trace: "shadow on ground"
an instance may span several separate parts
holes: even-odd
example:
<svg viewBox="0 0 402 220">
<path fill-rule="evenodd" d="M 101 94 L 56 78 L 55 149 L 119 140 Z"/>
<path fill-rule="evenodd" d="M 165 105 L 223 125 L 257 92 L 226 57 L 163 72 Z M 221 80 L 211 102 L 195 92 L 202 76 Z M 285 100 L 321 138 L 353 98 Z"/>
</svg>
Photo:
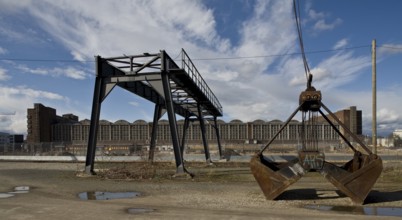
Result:
<svg viewBox="0 0 402 220">
<path fill-rule="evenodd" d="M 381 192 L 377 190 L 372 190 L 367 197 L 365 201 L 365 204 L 373 204 L 378 203 L 389 202 L 402 201 L 402 190 L 390 192 Z"/>
<path fill-rule="evenodd" d="M 297 189 L 287 190 L 277 197 L 276 200 L 286 200 L 290 201 L 293 200 L 315 200 L 328 199 L 332 199 L 342 197 L 344 197 L 344 195 L 329 196 L 325 195 L 328 194 L 334 191 L 330 190 L 322 190 L 312 189 L 308 188 L 310 189 Z"/>
</svg>

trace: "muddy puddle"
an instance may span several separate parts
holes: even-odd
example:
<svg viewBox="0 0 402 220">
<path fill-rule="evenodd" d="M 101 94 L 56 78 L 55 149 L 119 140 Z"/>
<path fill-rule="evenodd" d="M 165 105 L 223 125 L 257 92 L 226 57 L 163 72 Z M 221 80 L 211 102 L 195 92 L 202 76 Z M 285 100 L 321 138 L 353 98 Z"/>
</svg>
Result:
<svg viewBox="0 0 402 220">
<path fill-rule="evenodd" d="M 0 199 L 13 197 L 14 196 L 17 194 L 19 194 L 28 193 L 30 189 L 30 187 L 28 186 L 16 186 L 15 188 L 14 186 L 14 191 L 4 193 L 0 193 Z"/>
<path fill-rule="evenodd" d="M 141 214 L 145 213 L 154 212 L 155 210 L 156 209 L 146 208 L 129 208 L 128 211 L 129 214 Z"/>
<path fill-rule="evenodd" d="M 367 207 L 361 206 L 338 206 L 318 205 L 309 205 L 304 207 L 304 208 L 317 210 L 322 211 L 328 211 L 341 213 L 350 214 L 354 214 L 372 216 L 391 216 L 402 217 L 402 207 L 375 207 L 365 206 Z"/>
<path fill-rule="evenodd" d="M 138 192 L 104 192 L 97 191 L 93 192 L 83 192 L 78 194 L 78 197 L 82 200 L 104 200 L 123 199 L 139 197 L 141 194 Z"/>
</svg>

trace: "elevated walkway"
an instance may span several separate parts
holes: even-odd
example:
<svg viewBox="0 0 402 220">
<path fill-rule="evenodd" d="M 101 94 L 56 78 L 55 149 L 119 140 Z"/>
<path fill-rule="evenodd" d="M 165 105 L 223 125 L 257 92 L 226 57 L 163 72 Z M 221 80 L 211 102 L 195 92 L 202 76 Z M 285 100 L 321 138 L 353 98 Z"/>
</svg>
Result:
<svg viewBox="0 0 402 220">
<path fill-rule="evenodd" d="M 93 173 L 93 168 L 101 103 L 113 89 L 116 85 L 130 92 L 154 103 L 155 107 L 149 159 L 153 160 L 156 139 L 157 123 L 163 114 L 167 112 L 168 116 L 173 145 L 178 172 L 184 172 L 183 159 L 182 155 L 185 141 L 186 133 L 184 129 L 180 146 L 177 128 L 176 115 L 177 114 L 185 118 L 186 124 L 191 120 L 198 119 L 200 123 L 201 132 L 203 140 L 206 159 L 209 164 L 210 160 L 209 149 L 205 136 L 205 129 L 204 120 L 206 117 L 214 119 L 219 151 L 221 153 L 218 128 L 216 122 L 217 117 L 223 116 L 222 107 L 219 101 L 207 84 L 185 51 L 182 49 L 181 58 L 179 65 L 164 51 L 153 54 L 146 53 L 137 55 L 103 58 L 99 56 L 96 57 L 96 77 L 90 129 L 85 172 Z"/>
<path fill-rule="evenodd" d="M 165 104 L 165 95 L 163 90 L 162 71 L 166 71 L 169 79 L 170 92 L 176 113 L 184 117 L 188 115 L 197 116 L 198 112 L 197 104 L 200 104 L 204 114 L 206 115 L 219 117 L 222 116 L 222 107 L 219 101 L 207 84 L 185 51 L 182 49 L 180 66 L 167 54 L 163 50 L 161 53 L 153 54 L 146 53 L 142 55 L 127 56 L 106 58 L 100 58 L 102 63 L 102 68 L 106 70 L 104 74 L 110 79 L 106 81 L 107 84 L 116 85 L 148 100 L 156 104 Z"/>
</svg>

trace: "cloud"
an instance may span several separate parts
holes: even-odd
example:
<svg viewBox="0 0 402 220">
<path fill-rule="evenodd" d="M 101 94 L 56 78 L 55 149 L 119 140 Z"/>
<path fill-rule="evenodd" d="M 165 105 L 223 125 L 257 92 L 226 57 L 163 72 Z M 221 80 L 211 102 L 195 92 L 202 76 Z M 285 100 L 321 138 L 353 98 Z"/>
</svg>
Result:
<svg viewBox="0 0 402 220">
<path fill-rule="evenodd" d="M 333 48 L 335 50 L 343 48 L 348 45 L 348 40 L 344 38 L 344 39 L 339 40 L 335 45 Z"/>
<path fill-rule="evenodd" d="M 129 104 L 135 107 L 141 106 L 140 105 L 138 102 L 132 101 L 130 102 L 129 103 Z"/>
<path fill-rule="evenodd" d="M 123 0 L 117 4 L 112 1 L 98 1 L 58 0 L 43 0 L 41 1 L 28 1 L 22 5 L 13 5 L 21 8 L 14 11 L 23 11 L 56 41 L 63 45 L 76 60 L 92 60 L 94 55 L 100 55 L 104 57 L 157 52 L 163 48 L 174 58 L 183 47 L 187 51 L 205 80 L 221 102 L 226 118 L 247 121 L 259 119 L 269 120 L 276 119 L 285 120 L 296 107 L 299 93 L 305 89 L 306 80 L 302 61 L 299 56 L 262 56 L 272 54 L 298 53 L 297 36 L 294 21 L 291 1 L 275 1 L 257 0 L 251 13 L 238 28 L 239 40 L 234 46 L 229 39 L 221 37 L 216 27 L 216 19 L 212 10 L 203 5 L 202 1 L 172 0 L 137 1 Z M 367 113 L 369 108 L 358 95 L 338 90 L 341 86 L 353 82 L 370 64 L 370 56 L 358 56 L 352 52 L 339 51 L 321 58 L 310 68 L 314 78 L 313 85 L 324 90 L 336 110 L 355 104 Z M 67 77 L 75 79 L 84 79 L 88 77 L 86 72 L 74 66 L 63 68 L 33 68 L 29 66 L 19 66 L 20 70 L 27 73 L 59 77 Z M 329 14 L 309 8 L 306 25 L 316 31 L 332 30 L 342 24 L 342 18 L 331 19 Z M 35 91 L 28 91 L 39 96 L 33 97 L 21 91 L 11 97 L 21 96 L 28 99 L 60 101 L 64 100 L 62 95 Z M 398 107 L 386 104 L 381 117 L 393 119 L 392 114 L 396 114 Z M 197 60 L 193 58 L 210 58 L 213 57 L 255 57 L 250 59 L 216 60 Z M 332 48 L 337 49 L 349 45 L 348 39 L 340 39 Z M 140 115 L 152 121 L 152 113 L 144 111 Z M 130 102 L 131 107 L 143 106 L 142 100 Z M 357 100 L 356 104 L 350 100 L 344 97 L 350 97 Z M 19 1 L 11 1 L 7 4 L 18 4 Z M 361 96 L 366 97 L 368 93 L 364 92 Z M 30 90 L 24 87 L 19 90 Z"/>
<path fill-rule="evenodd" d="M 76 69 L 75 67 L 71 67 L 71 66 L 64 68 L 59 68 L 57 67 L 49 69 L 50 68 L 30 68 L 24 65 L 18 65 L 17 68 L 18 69 L 24 72 L 40 75 L 44 75 L 44 76 L 48 75 L 54 77 L 58 77 L 62 76 L 74 79 L 81 80 L 86 79 L 87 75 L 84 71 Z"/>
<path fill-rule="evenodd" d="M 313 76 L 313 84 L 318 88 L 324 88 L 328 90 L 335 88 L 348 83 L 354 80 L 361 72 L 363 70 L 371 65 L 371 60 L 370 56 L 356 56 L 351 52 L 343 52 L 339 53 L 336 53 L 319 63 L 315 67 L 310 70 Z M 293 77 L 290 81 L 290 85 L 296 86 L 299 85 L 304 85 L 306 82 L 306 78 L 300 74 Z"/>
<path fill-rule="evenodd" d="M 8 52 L 7 50 L 1 47 L 0 48 L 0 55 L 5 54 Z"/>
<path fill-rule="evenodd" d="M 314 30 L 318 31 L 333 30 L 334 28 L 342 23 L 342 19 L 338 18 L 336 19 L 332 23 L 328 23 L 323 19 L 321 19 L 316 22 L 313 27 Z"/>
<path fill-rule="evenodd" d="M 74 79 L 82 80 L 86 78 L 87 74 L 84 71 L 76 69 L 77 68 L 72 67 L 68 67 L 64 70 L 59 68 L 57 68 L 54 70 L 56 73 L 60 73 L 61 75 L 65 75 L 67 77 Z"/>
<path fill-rule="evenodd" d="M 304 19 L 304 23 L 310 23 L 310 22 L 314 23 L 313 27 L 313 31 L 318 32 L 330 30 L 332 30 L 343 23 L 343 21 L 341 18 L 337 18 L 331 22 L 327 20 L 331 17 L 329 13 L 323 12 L 318 12 L 313 9 L 311 9 L 312 5 L 311 3 L 308 3 L 305 11 L 307 12 L 307 17 L 308 18 Z"/>
<path fill-rule="evenodd" d="M 204 6 L 198 1 L 180 1 L 176 0 L 168 1 L 121 1 L 117 6 L 114 2 L 106 1 L 97 1 L 95 10 L 93 1 L 48 1 L 44 0 L 31 5 L 25 9 L 38 20 L 41 27 L 69 49 L 74 57 L 79 60 L 86 59 L 92 59 L 93 55 L 112 56 L 134 53 L 155 52 L 162 48 L 178 52 L 180 48 L 175 45 L 180 45 L 185 48 L 196 43 L 200 43 L 208 47 L 219 48 L 224 51 L 227 47 L 228 41 L 219 37 L 215 29 L 215 22 L 212 11 Z"/>
<path fill-rule="evenodd" d="M 2 68 L 0 68 L 0 81 L 5 81 L 11 78 L 8 74 L 7 76 L 7 70 Z"/>
<path fill-rule="evenodd" d="M 0 112 L 15 112 L 15 115 L 6 115 L 0 117 L 0 127 L 2 131 L 13 133 L 26 134 L 27 126 L 26 122 L 27 112 L 27 108 L 32 108 L 33 103 L 53 103 L 64 102 L 68 101 L 68 99 L 59 94 L 47 91 L 37 90 L 24 86 L 11 87 L 9 86 L 0 85 Z"/>
<path fill-rule="evenodd" d="M 56 100 L 62 100 L 65 98 L 64 97 L 56 93 L 49 92 L 45 91 L 31 89 L 24 86 L 20 86 L 16 87 L 0 87 L 0 92 L 4 98 L 4 96 L 7 96 L 19 97 L 38 98 L 42 98 Z"/>
<path fill-rule="evenodd" d="M 311 19 L 316 20 L 325 18 L 326 16 L 324 12 L 316 12 L 315 10 L 311 9 L 308 10 L 308 15 L 309 19 Z"/>
<path fill-rule="evenodd" d="M 252 16 L 243 22 L 239 30 L 240 38 L 238 45 L 231 45 L 229 41 L 220 37 L 217 33 L 215 19 L 211 9 L 206 8 L 201 2 L 195 1 L 140 1 L 135 3 L 128 1 L 117 5 L 109 1 L 98 1 L 94 11 L 94 5 L 89 1 L 43 1 L 32 5 L 27 9 L 39 22 L 42 28 L 67 47 L 77 60 L 92 58 L 94 54 L 100 54 L 106 56 L 157 51 L 162 48 L 176 55 L 181 48 L 185 48 L 191 57 L 217 57 L 265 55 L 267 50 L 271 54 L 276 54 L 296 52 L 297 35 L 295 31 L 292 10 L 292 5 L 290 1 L 256 1 Z M 292 100 L 292 92 L 298 93 L 299 88 L 304 88 L 305 79 L 295 80 L 299 76 L 304 76 L 302 64 L 299 57 L 273 57 L 257 59 L 245 59 L 230 61 L 200 61 L 195 64 L 223 104 L 226 114 L 233 118 L 239 117 L 243 120 L 285 116 L 282 107 L 271 108 L 272 104 L 287 100 Z M 360 58 L 354 59 L 352 54 L 340 54 L 332 56 L 328 61 L 323 61 L 314 69 L 316 80 L 334 87 L 349 81 L 354 77 L 337 82 L 341 76 L 353 76 L 360 68 L 352 67 L 357 63 L 361 62 Z M 315 20 L 327 18 L 324 13 L 310 10 L 310 17 Z M 330 24 L 323 23 L 321 29 L 328 29 L 340 23 L 339 19 Z M 341 65 L 336 71 L 329 71 L 333 65 Z M 293 88 L 283 92 L 283 86 L 288 84 Z M 292 104 L 287 104 L 284 108 L 289 109 Z M 41 69 L 36 69 L 37 73 L 42 73 Z M 44 74 L 50 74 L 50 71 L 43 71 Z M 48 13 L 42 13 L 45 7 Z"/>
<path fill-rule="evenodd" d="M 383 56 L 390 55 L 402 54 L 402 44 L 381 44 L 383 45 L 379 46 L 377 52 L 379 57 Z"/>
<path fill-rule="evenodd" d="M 386 136 L 396 129 L 401 129 L 402 122 L 402 118 L 399 112 L 400 107 L 400 102 L 394 100 L 399 100 L 400 95 L 402 92 L 402 85 L 400 83 L 386 89 L 386 90 L 377 91 L 377 131 L 379 135 Z M 333 89 L 331 94 L 324 94 L 323 101 L 331 110 L 336 109 L 347 108 L 347 106 L 357 106 L 358 110 L 362 110 L 363 124 L 363 133 L 366 134 L 371 135 L 372 119 L 372 90 L 354 91 L 342 89 Z"/>
</svg>

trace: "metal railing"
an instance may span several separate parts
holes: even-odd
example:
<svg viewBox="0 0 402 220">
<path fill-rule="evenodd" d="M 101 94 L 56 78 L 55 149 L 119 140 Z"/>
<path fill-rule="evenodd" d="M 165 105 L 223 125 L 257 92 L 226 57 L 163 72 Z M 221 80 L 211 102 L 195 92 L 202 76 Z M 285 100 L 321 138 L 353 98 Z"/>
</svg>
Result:
<svg viewBox="0 0 402 220">
<path fill-rule="evenodd" d="M 217 110 L 222 114 L 222 107 L 220 103 L 217 98 L 207 84 L 191 60 L 186 52 L 182 48 L 182 68 L 190 77 L 196 85 L 200 88 L 202 92 Z"/>
</svg>

